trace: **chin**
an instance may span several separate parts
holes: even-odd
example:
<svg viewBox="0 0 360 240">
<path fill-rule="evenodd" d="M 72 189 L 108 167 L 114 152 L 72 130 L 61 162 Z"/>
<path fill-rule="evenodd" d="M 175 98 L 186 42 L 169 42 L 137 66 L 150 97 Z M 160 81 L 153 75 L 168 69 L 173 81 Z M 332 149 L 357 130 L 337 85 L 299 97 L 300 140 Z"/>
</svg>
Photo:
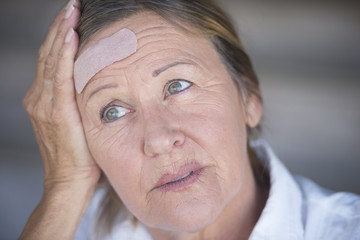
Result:
<svg viewBox="0 0 360 240">
<path fill-rule="evenodd" d="M 199 199 L 200 198 L 187 199 L 178 203 L 175 208 L 168 209 L 164 209 L 165 211 L 157 217 L 158 221 L 155 225 L 153 220 L 151 225 L 149 224 L 150 227 L 169 231 L 182 232 L 192 233 L 200 231 L 208 225 L 215 221 L 222 211 L 221 202 L 218 196 L 208 196 L 207 198 Z"/>
</svg>

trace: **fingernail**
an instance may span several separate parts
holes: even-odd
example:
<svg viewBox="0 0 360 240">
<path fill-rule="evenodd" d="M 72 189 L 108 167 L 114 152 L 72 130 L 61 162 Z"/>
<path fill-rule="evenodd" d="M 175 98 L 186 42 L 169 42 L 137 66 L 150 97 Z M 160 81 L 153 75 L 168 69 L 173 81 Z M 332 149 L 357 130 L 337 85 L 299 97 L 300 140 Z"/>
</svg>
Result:
<svg viewBox="0 0 360 240">
<path fill-rule="evenodd" d="M 70 28 L 65 38 L 65 43 L 69 43 L 74 33 L 74 29 L 72 28 Z"/>
<path fill-rule="evenodd" d="M 70 17 L 74 9 L 75 9 L 73 4 L 71 5 L 70 6 L 67 10 L 64 18 L 67 19 Z"/>
<path fill-rule="evenodd" d="M 69 9 L 71 5 L 75 5 L 76 1 L 77 0 L 68 0 L 70 1 L 66 4 L 65 9 Z"/>
</svg>

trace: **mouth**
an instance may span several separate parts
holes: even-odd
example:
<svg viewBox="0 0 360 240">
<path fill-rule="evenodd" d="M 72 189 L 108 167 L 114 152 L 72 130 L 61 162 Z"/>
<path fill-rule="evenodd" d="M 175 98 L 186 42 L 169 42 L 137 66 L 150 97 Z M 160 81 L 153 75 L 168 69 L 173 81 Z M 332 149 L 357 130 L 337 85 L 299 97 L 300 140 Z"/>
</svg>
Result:
<svg viewBox="0 0 360 240">
<path fill-rule="evenodd" d="M 190 187 L 195 183 L 203 172 L 204 171 L 204 167 L 203 167 L 198 164 L 191 164 L 189 165 L 185 165 L 181 167 L 179 171 L 175 174 L 172 174 L 168 173 L 163 175 L 159 180 L 153 190 L 158 190 L 162 192 L 176 192 L 184 190 Z"/>
<path fill-rule="evenodd" d="M 186 178 L 192 174 L 193 174 L 193 171 L 190 172 L 179 178 L 175 180 L 171 181 L 165 184 L 169 184 L 178 182 Z"/>
</svg>

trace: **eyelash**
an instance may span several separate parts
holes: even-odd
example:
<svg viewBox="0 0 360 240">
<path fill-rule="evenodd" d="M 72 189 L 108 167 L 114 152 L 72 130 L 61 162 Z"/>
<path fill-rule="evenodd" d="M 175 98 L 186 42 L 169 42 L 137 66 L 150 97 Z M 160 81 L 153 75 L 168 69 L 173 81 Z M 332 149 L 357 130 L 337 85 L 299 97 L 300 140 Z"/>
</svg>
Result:
<svg viewBox="0 0 360 240">
<path fill-rule="evenodd" d="M 164 95 L 165 98 L 171 95 L 174 95 L 184 91 L 191 87 L 192 87 L 193 83 L 189 81 L 181 79 L 174 79 L 170 81 L 164 86 L 164 91 L 165 95 L 164 93 L 165 97 Z M 174 82 L 185 82 L 189 84 L 189 86 L 188 86 L 184 89 L 175 93 L 171 94 L 168 91 L 169 88 L 172 83 L 176 83 Z"/>
<path fill-rule="evenodd" d="M 164 86 L 164 90 L 163 90 L 165 94 L 164 98 L 166 98 L 166 97 L 180 93 L 186 90 L 192 86 L 194 84 L 189 81 L 181 79 L 175 79 L 170 81 Z M 116 119 L 111 121 L 106 119 L 105 116 L 105 115 L 110 108 L 115 107 L 122 107 L 112 102 L 110 102 L 110 103 L 101 108 L 99 112 L 100 118 L 103 121 L 107 123 L 112 122 L 118 120 Z M 168 92 L 170 85 L 176 82 L 185 82 L 189 85 L 183 89 L 177 92 L 174 93 L 170 93 Z"/>
<path fill-rule="evenodd" d="M 100 117 L 101 120 L 105 120 L 105 112 L 111 107 L 115 107 L 119 106 L 117 105 L 112 102 L 110 103 L 109 103 L 100 109 L 99 113 Z"/>
</svg>

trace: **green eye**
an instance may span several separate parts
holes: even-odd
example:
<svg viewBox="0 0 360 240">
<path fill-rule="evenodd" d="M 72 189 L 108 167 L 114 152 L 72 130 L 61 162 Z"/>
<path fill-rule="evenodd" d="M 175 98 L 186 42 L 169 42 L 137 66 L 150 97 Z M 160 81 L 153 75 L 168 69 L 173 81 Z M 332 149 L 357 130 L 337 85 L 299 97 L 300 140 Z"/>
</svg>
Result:
<svg viewBox="0 0 360 240">
<path fill-rule="evenodd" d="M 184 80 L 176 80 L 171 82 L 168 85 L 167 91 L 167 95 L 170 95 L 178 93 L 185 90 L 193 85 L 189 82 Z"/>
<path fill-rule="evenodd" d="M 119 106 L 107 106 L 109 107 L 105 107 L 104 111 L 103 109 L 102 119 L 103 119 L 107 122 L 111 122 L 116 120 L 124 116 L 128 113 L 131 112 L 127 109 Z"/>
</svg>

